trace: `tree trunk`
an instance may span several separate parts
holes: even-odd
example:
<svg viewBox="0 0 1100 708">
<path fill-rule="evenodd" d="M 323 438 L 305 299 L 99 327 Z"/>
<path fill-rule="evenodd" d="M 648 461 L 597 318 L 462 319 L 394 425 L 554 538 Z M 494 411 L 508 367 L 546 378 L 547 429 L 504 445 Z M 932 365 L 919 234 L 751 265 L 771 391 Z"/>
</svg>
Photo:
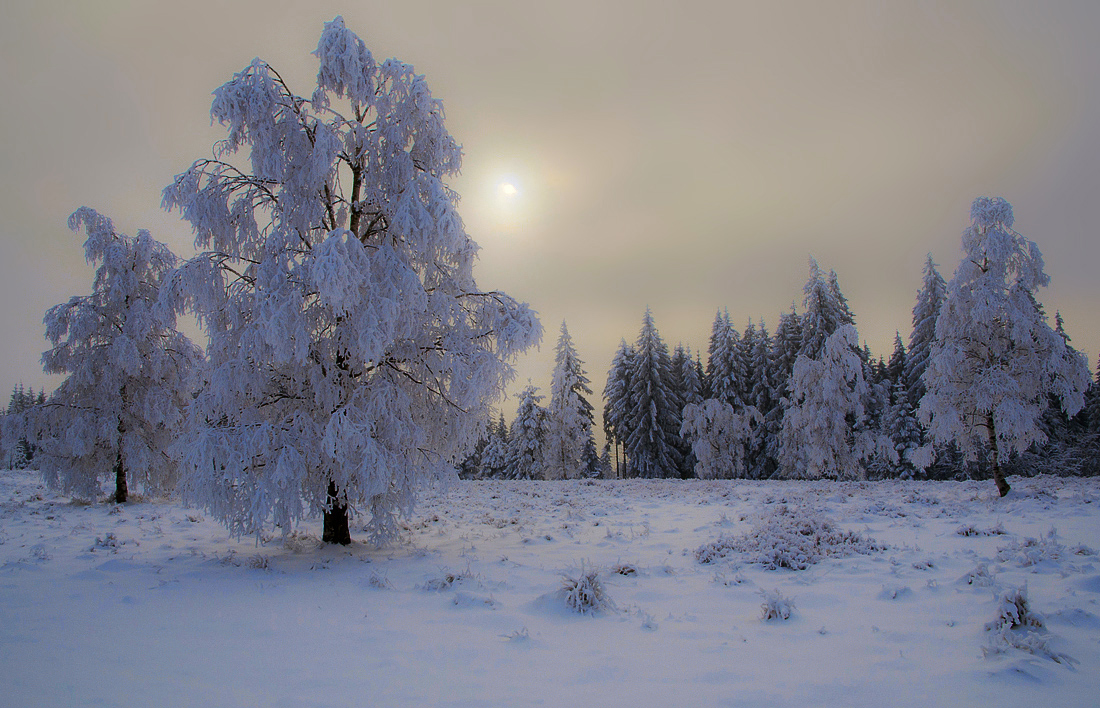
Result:
<svg viewBox="0 0 1100 708">
<path fill-rule="evenodd" d="M 116 487 L 114 497 L 115 503 L 126 503 L 128 499 L 128 488 L 125 468 L 123 462 L 123 455 L 122 451 L 124 430 L 122 421 L 120 417 L 118 428 L 118 446 L 114 471 L 115 475 L 115 483 Z"/>
<path fill-rule="evenodd" d="M 323 513 L 323 525 L 322 542 L 349 546 L 351 542 L 347 505 L 339 499 L 338 490 L 334 481 L 330 481 L 328 489 L 328 500 L 331 508 Z"/>
<path fill-rule="evenodd" d="M 1001 497 L 1006 496 L 1011 488 L 1005 479 L 999 463 L 999 449 L 992 414 L 987 417 L 987 427 L 992 453 L 992 468 L 994 480 Z"/>
</svg>

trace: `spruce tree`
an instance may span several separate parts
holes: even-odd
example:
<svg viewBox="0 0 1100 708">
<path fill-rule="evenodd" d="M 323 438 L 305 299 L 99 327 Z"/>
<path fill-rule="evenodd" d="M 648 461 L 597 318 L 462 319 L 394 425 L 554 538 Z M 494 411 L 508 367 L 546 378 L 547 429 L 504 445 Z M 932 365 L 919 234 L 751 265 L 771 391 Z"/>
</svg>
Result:
<svg viewBox="0 0 1100 708">
<path fill-rule="evenodd" d="M 630 436 L 631 429 L 631 413 L 633 409 L 632 386 L 632 371 L 635 352 L 623 339 L 612 361 L 604 391 L 604 428 L 607 439 L 615 444 L 616 452 L 615 469 L 617 478 L 628 476 L 628 462 L 626 458 L 626 443 Z M 620 463 L 619 454 L 621 448 L 624 458 Z"/>
<path fill-rule="evenodd" d="M 835 273 L 826 278 L 815 259 L 811 257 L 809 261 L 810 274 L 804 289 L 804 305 L 805 311 L 802 317 L 802 345 L 798 353 L 812 359 L 818 358 L 823 350 L 826 339 L 842 325 L 851 324 L 854 320 L 835 279 Z"/>
<path fill-rule="evenodd" d="M 915 410 L 926 390 L 923 379 L 936 330 L 936 322 L 947 292 L 946 282 L 936 269 L 930 253 L 926 260 L 923 273 L 923 283 L 912 312 L 912 325 L 904 372 L 905 382 L 911 405 Z"/>
<path fill-rule="evenodd" d="M 530 384 L 516 395 L 520 402 L 510 432 L 508 446 L 508 456 L 505 475 L 508 479 L 545 479 L 545 410 L 539 404 L 543 397 L 538 394 L 538 388 Z"/>
<path fill-rule="evenodd" d="M 655 326 L 651 311 L 647 308 L 635 349 L 631 372 L 631 393 L 633 405 L 630 415 L 630 434 L 625 447 L 635 476 L 650 478 L 679 475 L 681 460 L 679 445 L 680 421 L 671 384 L 671 361 L 668 351 Z"/>
<path fill-rule="evenodd" d="M 592 406 L 587 397 L 592 394 L 582 362 L 577 354 L 564 320 L 556 348 L 555 368 L 551 380 L 551 398 L 546 414 L 545 440 L 546 452 L 546 475 L 552 479 L 575 478 L 581 476 L 595 461 L 596 455 L 592 432 L 593 415 Z"/>
</svg>

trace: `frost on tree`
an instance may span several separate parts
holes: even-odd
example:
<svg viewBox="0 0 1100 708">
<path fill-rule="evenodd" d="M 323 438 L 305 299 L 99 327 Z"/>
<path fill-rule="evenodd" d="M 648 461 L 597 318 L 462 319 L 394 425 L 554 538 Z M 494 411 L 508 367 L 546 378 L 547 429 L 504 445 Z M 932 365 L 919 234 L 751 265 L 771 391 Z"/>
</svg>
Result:
<svg viewBox="0 0 1100 708">
<path fill-rule="evenodd" d="M 864 477 L 863 462 L 878 454 L 894 458 L 894 452 L 890 444 L 876 435 L 864 425 L 865 411 L 863 402 L 868 396 L 869 388 L 863 374 L 863 363 L 858 353 L 858 336 L 854 325 L 844 324 L 825 339 L 819 360 L 800 355 L 796 361 L 791 381 L 791 404 L 784 417 L 780 440 L 780 475 L 790 478 L 813 478 L 858 479 Z"/>
<path fill-rule="evenodd" d="M 979 198 L 972 202 L 970 227 L 963 233 L 964 256 L 951 281 L 936 323 L 936 333 L 923 379 L 928 391 L 920 403 L 919 416 L 935 441 L 956 443 L 971 460 L 987 444 L 990 449 L 995 482 L 1002 497 L 1010 490 L 1000 466 L 1012 452 L 1020 453 L 1044 438 L 1039 421 L 1053 395 L 1070 417 L 1082 408 L 1090 377 L 1085 357 L 1067 347 L 1064 339 L 1051 329 L 1033 293 L 1049 283 L 1037 245 L 1013 230 L 1013 207 L 1002 198 Z M 926 455 L 918 457 L 922 464 L 929 462 Z"/>
<path fill-rule="evenodd" d="M 505 476 L 510 479 L 545 479 L 545 463 L 546 411 L 539 404 L 543 397 L 538 394 L 538 388 L 529 384 L 516 395 L 520 402 L 509 436 L 507 462 L 505 469 Z"/>
<path fill-rule="evenodd" d="M 679 414 L 680 409 L 671 385 L 671 359 L 666 345 L 659 335 L 653 320 L 651 311 L 647 308 L 635 350 L 630 375 L 632 408 L 629 415 L 630 432 L 626 444 L 626 450 L 631 462 L 631 469 L 636 476 L 648 478 L 679 476 L 681 463 L 679 432 L 681 425 Z"/>
<path fill-rule="evenodd" d="M 202 354 L 175 326 L 175 314 L 156 304 L 163 279 L 175 268 L 177 260 L 170 250 L 142 229 L 135 238 L 116 232 L 110 219 L 86 207 L 71 214 L 69 227 L 88 233 L 84 246 L 87 261 L 99 263 L 91 295 L 73 298 L 50 309 L 45 316 L 46 336 L 53 347 L 42 356 L 45 372 L 68 375 L 46 402 L 36 407 L 32 426 L 38 431 L 40 450 L 36 460 L 49 485 L 90 500 L 98 497 L 100 482 L 109 474 L 115 485 L 114 501 L 124 503 L 134 482 L 148 494 L 171 490 L 177 481 L 177 466 L 166 452 L 179 435 L 184 409 L 193 392 L 193 374 Z"/>
<path fill-rule="evenodd" d="M 623 339 L 612 360 L 603 394 L 605 402 L 603 412 L 605 437 L 615 445 L 615 463 L 616 477 L 621 478 L 627 475 L 627 462 L 625 455 L 625 448 L 631 432 L 630 413 L 633 408 L 631 374 L 635 352 Z M 624 452 L 623 458 L 620 462 L 619 452 L 620 446 Z"/>
<path fill-rule="evenodd" d="M 725 399 L 710 398 L 698 403 L 689 404 L 683 410 L 683 418 L 680 436 L 691 441 L 691 448 L 696 460 L 694 472 L 699 479 L 730 479 L 745 476 L 746 464 L 746 442 L 753 432 L 749 424 L 756 412 L 751 406 L 738 413 Z"/>
<path fill-rule="evenodd" d="M 530 309 L 502 293 L 479 291 L 472 272 L 477 250 L 456 210 L 457 196 L 443 180 L 459 171 L 462 151 L 444 127 L 443 108 L 411 66 L 392 59 L 377 64 L 364 43 L 337 18 L 325 26 L 315 53 L 320 62 L 316 89 L 310 97 L 296 96 L 273 68 L 258 58 L 215 91 L 211 114 L 229 132 L 212 159 L 199 160 L 164 190 L 164 207 L 178 210 L 193 225 L 200 254 L 180 268 L 170 290 L 177 305 L 195 311 L 210 338 L 208 384 L 189 411 L 192 433 L 182 446 L 187 495 L 239 533 L 257 532 L 270 521 L 287 532 L 299 519 L 323 513 L 325 541 L 349 544 L 348 513 L 364 514 L 374 541 L 393 533 L 395 515 L 413 505 L 415 481 L 449 475 L 475 441 L 512 372 L 510 359 L 537 341 L 542 331 Z"/>
<path fill-rule="evenodd" d="M 594 456 L 594 442 L 591 450 L 586 450 L 592 439 L 593 409 L 587 398 L 592 392 L 583 365 L 577 354 L 564 320 L 556 349 L 555 367 L 551 380 L 551 399 L 546 413 L 545 438 L 546 476 L 551 479 L 576 478 L 586 472 L 589 454 Z"/>
</svg>

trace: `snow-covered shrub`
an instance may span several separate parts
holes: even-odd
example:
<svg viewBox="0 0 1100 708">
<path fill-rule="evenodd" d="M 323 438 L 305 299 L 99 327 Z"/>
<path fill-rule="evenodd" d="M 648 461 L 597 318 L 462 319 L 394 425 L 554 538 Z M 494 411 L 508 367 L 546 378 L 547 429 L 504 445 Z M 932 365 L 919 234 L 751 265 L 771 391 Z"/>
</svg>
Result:
<svg viewBox="0 0 1100 708">
<path fill-rule="evenodd" d="M 475 578 L 468 567 L 465 571 L 459 572 L 445 571 L 440 575 L 430 579 L 421 585 L 417 586 L 420 589 L 427 592 L 441 592 L 450 589 L 454 584 Z"/>
<path fill-rule="evenodd" d="M 639 571 L 637 567 L 633 564 L 620 562 L 611 567 L 611 572 L 617 574 L 629 577 L 638 575 Z"/>
<path fill-rule="evenodd" d="M 979 529 L 972 524 L 965 524 L 960 526 L 956 531 L 957 535 L 968 537 L 971 536 L 981 536 L 1004 535 L 1006 532 L 1002 523 L 998 523 L 997 525 L 986 529 Z"/>
<path fill-rule="evenodd" d="M 994 583 L 994 577 L 987 564 L 983 563 L 979 563 L 976 568 L 960 578 L 959 582 L 978 587 L 991 587 Z"/>
<path fill-rule="evenodd" d="M 1026 586 L 1011 589 L 999 598 L 998 617 L 985 625 L 985 630 L 990 633 L 989 642 L 981 649 L 986 657 L 1003 653 L 1010 649 L 1017 649 L 1061 663 L 1078 663 L 1075 659 L 1063 653 L 1055 651 L 1051 648 L 1043 617 L 1032 611 L 1028 598 Z"/>
<path fill-rule="evenodd" d="M 1020 567 L 1029 567 L 1037 565 L 1045 561 L 1058 561 L 1067 555 L 1067 548 L 1057 540 L 1057 531 L 1053 528 L 1044 536 L 1037 538 L 1028 537 L 1022 542 L 1015 538 L 1006 546 L 997 549 L 997 560 L 1001 562 L 1013 563 Z"/>
<path fill-rule="evenodd" d="M 885 546 L 854 532 L 838 528 L 830 520 L 803 507 L 792 508 L 782 504 L 745 535 L 734 537 L 724 535 L 715 541 L 700 546 L 694 553 L 699 563 L 711 563 L 735 553 L 744 554 L 747 562 L 763 565 L 766 569 L 788 568 L 794 570 L 803 570 L 825 558 L 832 557 L 845 557 L 857 554 L 867 555 L 885 549 Z"/>
<path fill-rule="evenodd" d="M 268 557 L 261 554 L 255 554 L 246 559 L 245 564 L 248 568 L 267 571 L 271 570 L 270 561 Z"/>
<path fill-rule="evenodd" d="M 598 570 L 582 566 L 579 573 L 576 577 L 568 575 L 562 575 L 562 591 L 565 604 L 572 610 L 580 614 L 596 613 L 601 611 L 614 609 L 615 605 L 606 592 L 600 579 Z"/>
<path fill-rule="evenodd" d="M 793 614 L 795 607 L 793 599 L 786 597 L 777 589 L 770 592 L 765 590 L 759 591 L 763 599 L 761 606 L 761 619 L 765 621 L 778 620 L 789 620 Z"/>
</svg>

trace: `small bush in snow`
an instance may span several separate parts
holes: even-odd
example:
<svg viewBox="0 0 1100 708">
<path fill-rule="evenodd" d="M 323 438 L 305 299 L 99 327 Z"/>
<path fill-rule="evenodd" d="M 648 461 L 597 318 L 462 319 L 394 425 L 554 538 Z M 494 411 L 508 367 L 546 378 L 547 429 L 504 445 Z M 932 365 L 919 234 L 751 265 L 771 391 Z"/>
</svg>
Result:
<svg viewBox="0 0 1100 708">
<path fill-rule="evenodd" d="M 778 620 L 789 620 L 793 614 L 795 607 L 793 600 L 782 595 L 777 589 L 770 592 L 764 590 L 760 591 L 763 601 L 761 604 L 761 619 L 765 621 Z"/>
<path fill-rule="evenodd" d="M 1056 529 L 1052 528 L 1047 534 L 1039 538 L 1027 538 L 1022 542 L 1015 539 L 1007 546 L 998 548 L 997 557 L 998 562 L 1014 563 L 1020 567 L 1028 567 L 1036 565 L 1048 560 L 1055 561 L 1062 559 L 1068 554 L 1064 545 L 1058 542 Z"/>
<path fill-rule="evenodd" d="M 614 603 L 607 594 L 600 579 L 598 570 L 582 567 L 577 577 L 563 575 L 562 582 L 562 588 L 565 604 L 574 611 L 580 614 L 585 614 L 614 609 Z"/>
<path fill-rule="evenodd" d="M 268 557 L 260 554 L 256 554 L 248 558 L 245 563 L 249 568 L 259 570 L 270 570 L 270 562 Z"/>
<path fill-rule="evenodd" d="M 958 535 L 966 537 L 975 536 L 981 536 L 1004 535 L 1006 532 L 1001 522 L 995 526 L 987 529 L 981 530 L 971 524 L 965 524 L 959 527 L 956 532 Z"/>
<path fill-rule="evenodd" d="M 1050 645 L 1043 618 L 1031 610 L 1026 587 L 1012 588 L 1000 598 L 997 617 L 985 625 L 985 630 L 991 634 L 989 640 L 982 650 L 985 657 L 1004 653 L 1011 649 L 1021 650 L 1060 663 L 1077 663 L 1075 659 L 1063 653 L 1055 652 Z"/>
<path fill-rule="evenodd" d="M 712 563 L 733 553 L 746 553 L 748 562 L 760 564 L 769 569 L 785 568 L 803 570 L 827 557 L 845 557 L 857 554 L 868 554 L 885 549 L 885 546 L 864 538 L 858 533 L 837 528 L 831 521 L 804 508 L 792 508 L 782 504 L 747 534 L 737 537 L 722 536 L 716 541 L 702 545 L 694 552 L 699 563 Z"/>
<path fill-rule="evenodd" d="M 628 563 L 619 563 L 611 567 L 611 572 L 628 577 L 638 575 L 638 569 L 634 564 Z"/>
<path fill-rule="evenodd" d="M 368 581 L 368 586 L 373 589 L 383 590 L 384 589 L 393 589 L 393 586 L 387 578 L 376 573 L 372 573 L 372 574 Z"/>
<path fill-rule="evenodd" d="M 427 592 L 441 592 L 449 589 L 455 584 L 473 578 L 473 574 L 468 570 L 458 573 L 448 571 L 444 571 L 442 575 L 430 579 L 418 587 Z"/>
<path fill-rule="evenodd" d="M 964 582 L 968 585 L 979 587 L 991 587 L 994 583 L 994 577 L 987 564 L 983 563 L 979 563 L 976 568 L 961 578 L 959 582 Z"/>
</svg>

